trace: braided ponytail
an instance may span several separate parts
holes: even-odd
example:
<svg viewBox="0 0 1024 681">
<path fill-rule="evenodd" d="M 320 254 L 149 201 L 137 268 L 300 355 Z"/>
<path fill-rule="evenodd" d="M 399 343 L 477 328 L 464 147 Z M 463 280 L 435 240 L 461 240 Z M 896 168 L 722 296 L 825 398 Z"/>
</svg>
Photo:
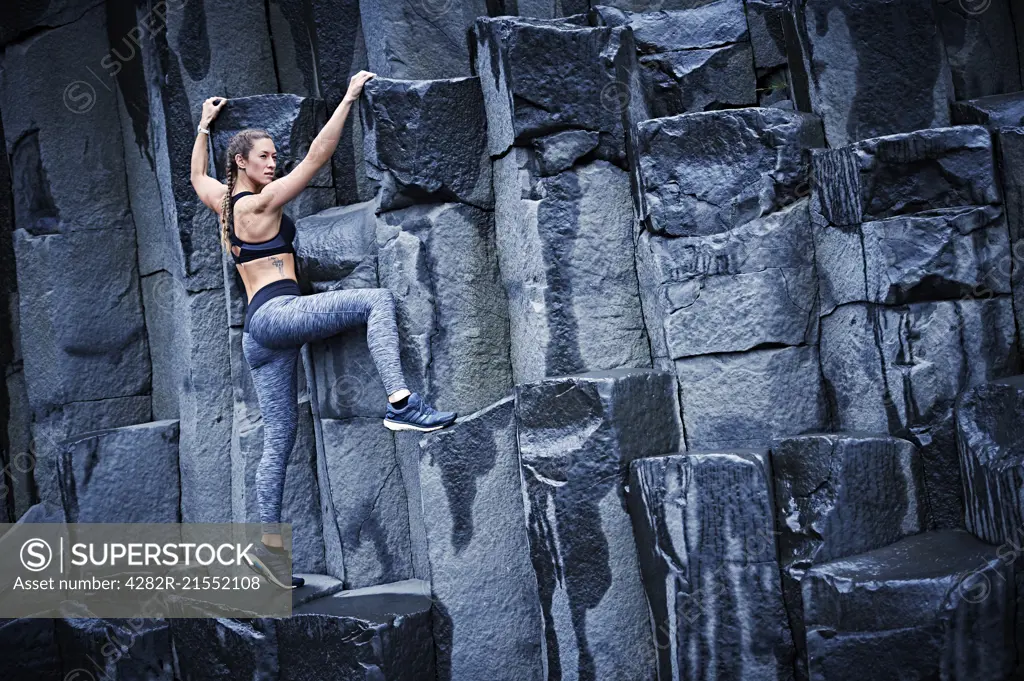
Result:
<svg viewBox="0 0 1024 681">
<path fill-rule="evenodd" d="M 247 158 L 254 145 L 255 141 L 262 139 L 272 139 L 265 130 L 249 128 L 236 133 L 230 140 L 226 151 L 225 172 L 228 190 L 222 200 L 222 208 L 220 217 L 222 246 L 226 250 L 230 250 L 229 226 L 233 220 L 233 205 L 231 200 L 237 181 L 239 169 L 235 160 L 235 155 L 240 154 L 243 158 Z"/>
</svg>

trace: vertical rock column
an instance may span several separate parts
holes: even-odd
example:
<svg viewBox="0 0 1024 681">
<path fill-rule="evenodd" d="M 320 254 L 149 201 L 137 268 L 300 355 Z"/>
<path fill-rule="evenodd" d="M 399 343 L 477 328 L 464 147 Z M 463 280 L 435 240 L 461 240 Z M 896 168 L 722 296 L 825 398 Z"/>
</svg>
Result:
<svg viewBox="0 0 1024 681">
<path fill-rule="evenodd" d="M 487 111 L 488 150 L 494 161 L 495 219 L 501 274 L 509 303 L 513 373 L 516 384 L 580 371 L 650 366 L 650 351 L 637 298 L 630 188 L 626 164 L 628 122 L 646 117 L 636 74 L 636 52 L 629 27 L 588 27 L 569 22 L 502 17 L 478 20 L 475 29 L 477 64 Z"/>
<path fill-rule="evenodd" d="M 790 5 L 790 61 L 797 104 L 803 110 L 812 111 L 823 119 L 827 144 L 834 147 L 877 136 L 949 125 L 949 105 L 954 96 L 951 75 L 932 0 L 908 0 L 900 2 L 885 0 L 797 0 Z M 893 93 L 899 93 L 899 106 L 893 106 Z"/>
<path fill-rule="evenodd" d="M 509 394 L 512 384 L 509 350 L 508 306 L 501 281 L 495 237 L 490 161 L 486 149 L 486 124 L 479 78 L 403 82 L 378 77 L 366 85 L 362 113 L 367 173 L 381 184 L 375 234 L 380 285 L 395 294 L 402 366 L 408 388 L 422 395 L 437 408 L 467 415 Z M 415 576 L 429 579 L 426 539 L 418 478 L 420 467 L 419 433 L 409 432 L 395 434 L 396 451 L 408 497 Z M 378 411 L 382 417 L 385 393 L 381 389 Z"/>
<path fill-rule="evenodd" d="M 976 126 L 962 126 L 882 137 L 815 154 L 812 211 L 816 260 L 820 279 L 821 353 L 822 372 L 838 429 L 888 432 L 914 442 L 922 451 L 929 502 L 935 522 L 944 528 L 962 525 L 962 491 L 953 432 L 953 404 L 959 392 L 973 385 L 1018 371 L 1020 363 L 1011 298 L 1011 249 L 994 171 L 991 141 L 986 129 Z"/>
<path fill-rule="evenodd" d="M 106 9 L 99 5 L 52 29 L 41 29 L 3 48 L 0 81 L 0 106 L 3 110 L 5 145 L 11 161 L 14 190 L 14 246 L 19 296 L 20 337 L 34 448 L 34 477 L 41 500 L 59 504 L 56 464 L 62 439 L 87 431 L 150 421 L 152 377 L 136 246 L 136 226 L 130 207 L 121 135 L 115 124 L 119 115 L 113 79 L 96 85 L 85 66 L 98 65 L 109 49 Z"/>
<path fill-rule="evenodd" d="M 434 608 L 434 636 L 437 649 L 438 679 L 444 680 L 513 678 L 519 681 L 542 681 L 544 677 L 544 628 L 537 579 L 530 560 L 530 540 L 527 530 L 513 396 L 507 396 L 432 436 L 422 437 L 419 482 L 422 494 Z"/>
<path fill-rule="evenodd" d="M 515 387 L 516 415 L 532 557 L 543 610 L 548 677 L 592 681 L 610 678 L 635 681 L 655 679 L 658 664 L 625 494 L 628 465 L 636 459 L 680 450 L 680 427 L 674 377 L 669 373 L 638 369 L 617 369 L 549 379 Z"/>
<path fill-rule="evenodd" d="M 631 465 L 628 497 L 658 652 L 659 681 L 726 681 L 736 679 L 791 680 L 794 652 L 781 590 L 775 540 L 771 469 L 766 450 L 737 450 L 726 452 L 694 452 L 635 460 Z"/>
<path fill-rule="evenodd" d="M 312 412 L 316 446 L 316 475 L 327 573 L 345 582 L 346 588 L 357 588 L 409 578 L 413 575 L 407 496 L 395 451 L 394 437 L 381 424 L 386 393 L 367 345 L 365 324 L 307 346 L 302 355 Z M 374 204 L 370 202 L 329 209 L 298 221 L 297 253 L 305 278 L 315 292 L 378 288 Z"/>
<path fill-rule="evenodd" d="M 764 447 L 773 436 L 817 429 L 827 424 L 818 366 L 817 289 L 808 209 L 806 148 L 822 145 L 820 122 L 810 115 L 771 108 L 751 108 L 697 113 L 645 121 L 639 125 L 636 172 L 642 227 L 637 246 L 640 292 L 656 367 L 674 371 L 678 378 L 688 448 Z"/>
</svg>

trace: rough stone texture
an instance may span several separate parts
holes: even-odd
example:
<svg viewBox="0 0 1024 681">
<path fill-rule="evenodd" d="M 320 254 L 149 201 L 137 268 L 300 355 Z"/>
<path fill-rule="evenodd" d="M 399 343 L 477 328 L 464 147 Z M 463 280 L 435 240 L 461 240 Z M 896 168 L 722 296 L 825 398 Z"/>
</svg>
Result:
<svg viewBox="0 0 1024 681">
<path fill-rule="evenodd" d="M 135 681 L 139 679 L 150 681 L 174 681 L 171 638 L 168 619 L 129 618 L 103 619 L 82 617 L 53 620 L 60 651 L 60 660 L 65 678 L 94 678 L 112 681 Z"/>
<path fill-rule="evenodd" d="M 827 426 L 828 422 L 820 374 L 818 345 L 799 345 L 779 348 L 770 346 L 743 352 L 712 354 L 675 360 L 675 372 L 678 377 L 687 449 L 765 448 L 773 437 L 819 430 Z"/>
<path fill-rule="evenodd" d="M 805 91 L 797 93 L 797 101 L 809 102 L 810 110 L 822 117 L 828 146 L 835 147 L 877 136 L 949 125 L 949 103 L 954 97 L 950 71 L 932 0 L 798 0 L 791 5 L 795 30 L 790 67 L 800 73 L 794 82 Z M 899 93 L 899 106 L 893 106 L 894 93 Z"/>
<path fill-rule="evenodd" d="M 675 385 L 670 373 L 621 369 L 554 378 L 515 387 L 516 413 L 533 563 L 536 573 L 544 612 L 548 676 L 591 680 L 617 678 L 630 681 L 654 678 L 657 663 L 624 491 L 628 466 L 631 460 L 680 450 L 680 429 Z"/>
<path fill-rule="evenodd" d="M 959 125 L 984 125 L 992 129 L 998 129 L 1004 127 L 1020 126 L 1024 121 L 1024 92 L 1015 92 L 1009 94 L 995 95 L 964 101 L 954 102 L 952 109 L 952 115 L 953 123 Z"/>
<path fill-rule="evenodd" d="M 835 681 L 871 678 L 881 681 L 916 678 L 999 680 L 1008 678 L 1014 662 L 1012 631 L 1015 589 L 1011 569 L 998 555 L 996 548 L 982 543 L 960 529 L 918 534 L 881 549 L 813 567 L 803 581 L 804 622 L 808 641 L 808 664 L 811 681 Z"/>
<path fill-rule="evenodd" d="M 636 56 L 631 31 L 624 27 L 588 27 L 558 21 L 505 17 L 491 19 L 481 18 L 475 23 L 476 71 L 480 76 L 488 122 L 488 148 L 492 156 L 503 155 L 511 145 L 569 128 L 600 133 L 604 157 L 625 167 L 625 139 L 623 121 L 644 98 L 631 74 L 636 73 Z M 564 86 L 567 82 L 574 84 L 570 90 Z"/>
<path fill-rule="evenodd" d="M 933 516 L 940 527 L 962 526 L 962 492 L 953 431 L 953 407 L 957 394 L 973 385 L 1018 372 L 1020 363 L 1010 299 L 1003 294 L 986 299 L 963 299 L 890 306 L 856 303 L 841 306 L 821 319 L 821 368 L 839 430 L 866 430 L 886 432 L 908 439 L 921 449 L 927 478 L 928 497 Z"/>
<path fill-rule="evenodd" d="M 755 89 L 756 83 L 749 43 L 743 42 L 717 48 L 675 51 L 640 57 L 651 116 L 664 117 L 689 112 L 753 106 L 757 104 Z"/>
<path fill-rule="evenodd" d="M 677 236 L 700 236 L 722 232 L 773 212 L 807 194 L 808 168 L 804 157 L 806 148 L 823 146 L 820 123 L 813 116 L 776 109 L 748 108 L 733 110 L 692 113 L 641 122 L 637 135 L 637 184 L 639 188 L 640 215 L 645 227 L 653 232 Z"/>
<path fill-rule="evenodd" d="M 83 434 L 63 444 L 62 456 L 57 460 L 57 470 L 60 482 L 61 501 L 66 515 L 71 523 L 180 523 L 180 495 L 178 453 L 178 421 L 167 420 Z"/>
<path fill-rule="evenodd" d="M 524 511 L 513 396 L 509 396 L 462 419 L 456 425 L 421 440 L 420 483 L 429 550 L 432 589 L 435 601 L 434 629 L 439 680 L 514 678 L 521 681 L 541 681 L 543 677 L 543 624 L 535 574 L 530 563 L 530 547 Z M 500 632 L 501 644 L 496 646 L 494 636 Z"/>
<path fill-rule="evenodd" d="M 771 467 L 765 450 L 737 450 L 719 452 L 697 452 L 641 459 L 631 463 L 628 496 L 658 655 L 659 680 L 792 679 L 793 648 L 780 587 L 774 533 Z"/>
<path fill-rule="evenodd" d="M 292 524 L 292 561 L 295 571 L 317 573 L 326 572 L 318 484 L 316 476 L 316 446 L 310 400 L 302 371 L 297 371 L 298 384 L 296 441 L 287 461 L 280 522 Z M 232 522 L 261 523 L 256 484 L 256 472 L 264 450 L 264 436 L 263 419 L 249 369 L 241 350 L 241 330 L 232 328 L 232 378 L 234 386 L 234 414 L 232 434 Z"/>
<path fill-rule="evenodd" d="M 923 466 L 919 451 L 912 443 L 886 434 L 850 431 L 841 433 L 814 433 L 800 436 L 776 438 L 770 446 L 774 481 L 776 522 L 783 591 L 794 641 L 798 652 L 796 662 L 797 679 L 808 679 L 801 581 L 807 570 L 817 564 L 884 547 L 902 538 L 926 530 L 930 524 Z"/>
<path fill-rule="evenodd" d="M 865 302 L 894 305 L 929 300 L 977 297 L 983 298 L 1010 293 L 1010 241 L 1002 210 L 995 206 L 938 209 L 845 227 L 814 225 L 814 250 L 821 283 L 820 309 L 823 316 L 844 303 Z"/>
<path fill-rule="evenodd" d="M 587 12 L 590 7 L 590 0 L 489 0 L 488 5 L 491 16 L 515 15 L 534 18 L 551 19 L 582 14 Z"/>
<path fill-rule="evenodd" d="M 320 490 L 324 540 L 328 574 L 343 580 L 347 588 L 357 588 L 409 578 L 412 572 L 407 498 L 395 453 L 394 439 L 377 418 L 354 418 L 345 420 L 322 419 L 318 433 L 317 482 Z"/>
<path fill-rule="evenodd" d="M 767 344 L 798 345 L 817 341 L 816 280 L 812 251 L 806 248 L 811 235 L 805 199 L 777 212 L 722 233 L 706 236 L 669 238 L 642 232 L 637 243 L 637 263 L 642 299 L 656 365 L 667 368 L 666 362 L 703 354 L 741 351 Z"/>
<path fill-rule="evenodd" d="M 404 81 L 375 78 L 366 85 L 361 104 L 367 175 L 381 183 L 380 210 L 391 210 L 416 203 L 457 201 L 483 208 L 493 208 L 490 159 L 486 147 L 486 120 L 479 77 L 446 80 Z"/>
<path fill-rule="evenodd" d="M 426 681 L 434 678 L 434 652 L 431 637 L 430 584 L 415 580 L 338 593 L 313 600 L 294 608 L 292 618 L 207 619 L 169 619 L 176 660 L 175 675 L 183 681 L 213 681 L 243 678 L 266 678 L 278 681 L 318 681 L 373 678 L 382 681 Z"/>
<path fill-rule="evenodd" d="M 979 126 L 958 126 L 885 136 L 830 150 L 819 150 L 812 153 L 813 198 L 812 211 L 819 214 L 831 225 L 844 226 L 931 210 L 972 205 L 998 204 L 1000 200 L 993 162 L 992 142 L 987 130 Z"/>
<path fill-rule="evenodd" d="M 637 300 L 638 293 L 633 244 L 633 223 L 627 174 L 606 161 L 596 160 L 545 178 L 537 169 L 537 160 L 529 149 L 516 148 L 495 163 L 497 245 L 503 282 L 508 296 L 514 382 L 518 383 L 575 372 L 623 367 L 651 366 L 648 342 Z"/>
<path fill-rule="evenodd" d="M 1018 415 L 1024 402 L 1024 376 L 1015 376 L 981 384 L 961 393 L 955 405 L 956 439 L 966 495 L 965 512 L 967 529 L 984 541 L 999 545 L 1017 537 L 1024 525 L 1024 498 L 1021 493 L 1024 470 L 1024 440 Z"/>
<path fill-rule="evenodd" d="M 603 23 L 609 26 L 630 26 L 633 30 L 636 47 L 641 54 L 650 54 L 681 50 L 706 49 L 749 40 L 749 34 L 742 0 L 715 0 L 711 2 L 693 3 L 693 7 L 675 10 L 662 7 L 657 11 L 650 10 L 639 12 L 624 11 L 610 7 L 599 7 L 594 10 Z"/>
<path fill-rule="evenodd" d="M 469 31 L 475 19 L 488 14 L 486 0 L 468 0 L 457 2 L 449 0 L 360 0 L 359 5 L 368 58 L 369 70 L 383 77 L 407 80 L 441 79 L 469 76 L 471 72 Z"/>
<path fill-rule="evenodd" d="M 512 377 L 509 355 L 508 312 L 501 280 L 492 213 L 462 204 L 420 205 L 380 215 L 376 227 L 380 283 L 395 294 L 404 373 L 410 389 L 421 393 L 435 408 L 462 413 L 474 411 L 510 392 Z"/>
<path fill-rule="evenodd" d="M 768 69 L 788 65 L 784 26 L 787 3 L 783 0 L 745 0 L 745 5 L 748 27 L 753 50 L 753 56 L 756 67 L 760 69 Z"/>
<path fill-rule="evenodd" d="M 998 154 L 1003 197 L 1010 238 L 1012 257 L 1009 264 L 1013 294 L 1013 304 L 1019 337 L 1024 325 L 1024 128 L 1020 127 L 1000 128 L 998 136 Z M 1006 264 L 1001 262 L 1001 267 L 1005 269 Z"/>
<path fill-rule="evenodd" d="M 1012 0 L 940 0 L 935 4 L 936 16 L 942 36 L 951 74 L 955 99 L 962 100 L 1017 91 L 1021 89 L 1021 76 L 1011 8 Z"/>
</svg>

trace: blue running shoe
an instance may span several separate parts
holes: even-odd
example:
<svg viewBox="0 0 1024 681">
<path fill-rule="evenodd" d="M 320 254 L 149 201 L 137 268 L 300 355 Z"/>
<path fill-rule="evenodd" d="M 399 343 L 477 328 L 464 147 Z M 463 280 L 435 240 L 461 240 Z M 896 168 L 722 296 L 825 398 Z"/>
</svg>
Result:
<svg viewBox="0 0 1024 681">
<path fill-rule="evenodd" d="M 385 427 L 393 431 L 412 430 L 427 432 L 437 430 L 452 424 L 457 416 L 457 412 L 442 412 L 436 410 L 424 401 L 418 393 L 412 392 L 409 396 L 405 407 L 401 409 L 395 409 L 391 403 L 388 404 L 386 414 L 383 422 Z"/>
</svg>

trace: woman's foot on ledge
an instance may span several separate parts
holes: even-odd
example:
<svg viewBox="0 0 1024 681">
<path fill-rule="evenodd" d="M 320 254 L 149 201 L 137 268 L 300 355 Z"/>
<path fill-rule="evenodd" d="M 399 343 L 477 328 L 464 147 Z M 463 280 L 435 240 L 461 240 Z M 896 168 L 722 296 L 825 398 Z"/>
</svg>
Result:
<svg viewBox="0 0 1024 681">
<path fill-rule="evenodd" d="M 412 430 L 427 432 L 437 430 L 450 425 L 455 421 L 457 413 L 438 411 L 424 401 L 418 393 L 414 392 L 408 396 L 406 405 L 399 409 L 393 403 L 388 404 L 386 414 L 383 422 L 385 427 L 393 431 Z"/>
</svg>

